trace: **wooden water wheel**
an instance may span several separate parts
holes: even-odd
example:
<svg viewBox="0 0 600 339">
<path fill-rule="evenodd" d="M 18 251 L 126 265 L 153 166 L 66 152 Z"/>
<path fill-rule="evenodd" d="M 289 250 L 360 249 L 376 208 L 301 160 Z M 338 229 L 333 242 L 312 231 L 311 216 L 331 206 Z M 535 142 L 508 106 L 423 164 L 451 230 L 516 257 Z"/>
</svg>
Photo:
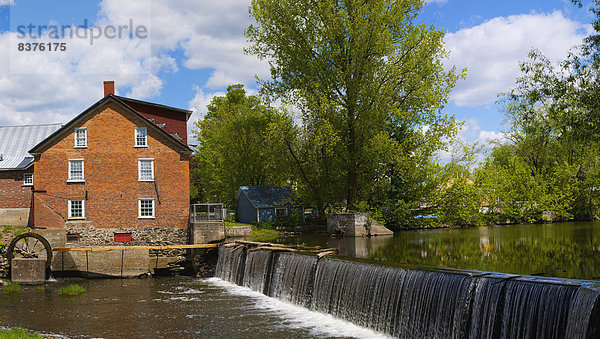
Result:
<svg viewBox="0 0 600 339">
<path fill-rule="evenodd" d="M 12 258 L 38 258 L 46 260 L 46 268 L 48 269 L 50 266 L 52 258 L 52 250 L 50 245 L 44 237 L 36 233 L 29 232 L 16 236 L 12 240 L 7 248 L 7 255 L 9 263 L 12 263 Z"/>
</svg>

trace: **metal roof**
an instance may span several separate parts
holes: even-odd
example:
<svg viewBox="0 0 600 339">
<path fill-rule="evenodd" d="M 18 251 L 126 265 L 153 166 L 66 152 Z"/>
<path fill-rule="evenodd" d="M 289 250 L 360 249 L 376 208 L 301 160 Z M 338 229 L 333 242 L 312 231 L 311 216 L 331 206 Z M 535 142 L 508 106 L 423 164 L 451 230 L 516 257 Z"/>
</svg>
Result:
<svg viewBox="0 0 600 339">
<path fill-rule="evenodd" d="M 33 163 L 33 157 L 28 152 L 31 148 L 61 127 L 60 123 L 55 124 L 33 125 L 11 126 L 0 126 L 0 170 L 20 170 L 25 169 Z"/>
<path fill-rule="evenodd" d="M 289 187 L 275 186 L 240 186 L 239 191 L 244 194 L 255 208 L 272 207 L 286 205 L 298 205 L 299 201 L 294 196 L 293 192 Z"/>
</svg>

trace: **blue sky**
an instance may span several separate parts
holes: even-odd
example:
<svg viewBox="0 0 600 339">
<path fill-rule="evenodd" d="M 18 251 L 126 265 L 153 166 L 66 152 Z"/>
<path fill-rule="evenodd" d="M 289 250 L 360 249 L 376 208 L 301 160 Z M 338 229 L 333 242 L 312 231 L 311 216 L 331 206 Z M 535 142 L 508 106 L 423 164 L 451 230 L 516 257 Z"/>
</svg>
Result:
<svg viewBox="0 0 600 339">
<path fill-rule="evenodd" d="M 201 117 L 212 97 L 223 93 L 228 84 L 244 83 L 251 92 L 256 89 L 255 76 L 268 77 L 268 65 L 242 52 L 245 41 L 242 30 L 251 22 L 247 12 L 249 0 L 198 1 L 194 0 L 146 0 L 126 2 L 115 0 L 90 1 L 60 0 L 0 0 L 0 93 L 0 125 L 65 122 L 102 97 L 102 80 L 115 80 L 119 94 L 194 110 L 193 121 Z M 467 79 L 458 83 L 445 110 L 466 123 L 459 137 L 469 141 L 487 142 L 492 139 L 502 137 L 504 116 L 495 103 L 497 93 L 509 90 L 518 74 L 518 62 L 524 59 L 531 48 L 537 48 L 554 62 L 563 59 L 571 47 L 579 43 L 590 31 L 589 22 L 592 18 L 588 11 L 561 0 L 533 1 L 429 0 L 417 21 L 435 25 L 446 32 L 446 49 L 452 53 L 445 64 L 467 69 Z M 92 47 L 85 39 L 64 40 L 68 47 L 67 53 L 48 52 L 26 53 L 17 51 L 16 29 L 18 25 L 82 25 L 85 20 L 103 28 L 131 22 L 149 28 L 149 39 L 138 41 L 127 39 L 97 40 Z"/>
</svg>

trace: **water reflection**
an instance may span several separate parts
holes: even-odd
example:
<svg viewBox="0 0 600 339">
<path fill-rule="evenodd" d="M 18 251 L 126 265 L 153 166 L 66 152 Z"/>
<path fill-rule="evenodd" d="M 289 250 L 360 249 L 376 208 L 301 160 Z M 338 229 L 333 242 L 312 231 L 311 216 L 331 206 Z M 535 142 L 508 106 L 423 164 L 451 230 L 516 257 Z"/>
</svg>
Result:
<svg viewBox="0 0 600 339">
<path fill-rule="evenodd" d="M 517 225 L 456 229 L 415 230 L 397 232 L 394 237 L 350 238 L 336 239 L 323 236 L 305 236 L 293 239 L 281 239 L 282 242 L 335 247 L 341 248 L 341 255 L 380 261 L 452 268 L 532 275 L 549 276 L 578 279 L 587 279 L 600 280 L 600 222 L 580 222 L 578 223 L 562 223 L 535 225 Z"/>
</svg>

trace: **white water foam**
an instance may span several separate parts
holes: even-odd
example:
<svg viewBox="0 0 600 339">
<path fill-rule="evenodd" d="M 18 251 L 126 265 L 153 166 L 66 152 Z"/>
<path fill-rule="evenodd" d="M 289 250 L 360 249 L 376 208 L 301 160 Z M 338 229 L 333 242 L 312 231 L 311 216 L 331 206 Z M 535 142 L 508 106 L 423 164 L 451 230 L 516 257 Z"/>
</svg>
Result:
<svg viewBox="0 0 600 339">
<path fill-rule="evenodd" d="M 275 312 L 286 321 L 286 324 L 292 327 L 308 329 L 317 336 L 347 337 L 362 338 L 390 338 L 389 336 L 351 323 L 347 321 L 339 319 L 327 314 L 311 311 L 305 308 L 276 299 L 250 289 L 233 284 L 218 278 L 210 278 L 202 280 L 212 285 L 224 288 L 229 293 L 233 295 L 244 296 L 250 297 L 256 300 L 255 306 L 259 308 Z"/>
</svg>

